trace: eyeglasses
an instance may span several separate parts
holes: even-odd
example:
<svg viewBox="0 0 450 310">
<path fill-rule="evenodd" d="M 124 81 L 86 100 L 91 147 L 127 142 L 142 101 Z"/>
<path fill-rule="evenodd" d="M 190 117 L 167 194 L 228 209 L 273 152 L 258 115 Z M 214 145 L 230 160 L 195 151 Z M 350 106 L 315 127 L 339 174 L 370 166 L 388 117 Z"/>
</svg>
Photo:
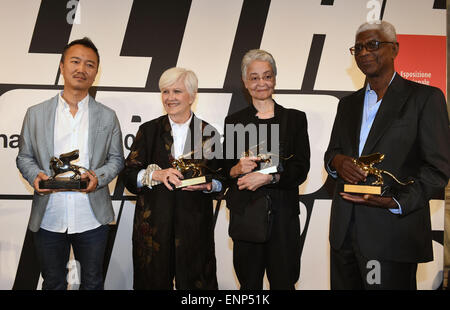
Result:
<svg viewBox="0 0 450 310">
<path fill-rule="evenodd" d="M 395 44 L 395 42 L 393 42 L 372 40 L 364 44 L 357 44 L 349 49 L 351 54 L 354 55 L 358 55 L 363 49 L 364 48 L 369 52 L 375 51 L 379 49 L 381 44 Z"/>
<path fill-rule="evenodd" d="M 252 83 L 256 83 L 260 81 L 258 80 L 262 80 L 266 82 L 272 82 L 274 78 L 274 75 L 268 74 L 266 74 L 261 77 L 254 75 L 250 76 L 247 80 Z"/>
</svg>

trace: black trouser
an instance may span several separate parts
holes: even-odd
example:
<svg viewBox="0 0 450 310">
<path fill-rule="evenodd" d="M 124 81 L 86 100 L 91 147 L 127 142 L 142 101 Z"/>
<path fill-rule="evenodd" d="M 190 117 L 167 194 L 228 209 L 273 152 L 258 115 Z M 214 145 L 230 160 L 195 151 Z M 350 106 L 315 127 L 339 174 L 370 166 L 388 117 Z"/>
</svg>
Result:
<svg viewBox="0 0 450 310">
<path fill-rule="evenodd" d="M 416 290 L 416 281 L 417 263 L 403 263 L 377 260 L 364 257 L 361 253 L 357 242 L 355 225 L 352 219 L 348 229 L 347 234 L 342 247 L 338 249 L 331 248 L 330 257 L 331 289 L 338 290 L 390 290 L 394 289 L 411 290 Z"/>
<path fill-rule="evenodd" d="M 281 207 L 275 212 L 270 240 L 265 243 L 254 243 L 239 241 L 234 241 L 233 254 L 233 261 L 235 270 L 242 290 L 261 290 L 263 287 L 264 272 L 267 271 L 267 275 L 270 285 L 270 289 L 274 289 L 293 290 L 300 274 L 300 224 L 298 215 L 294 210 Z"/>
</svg>

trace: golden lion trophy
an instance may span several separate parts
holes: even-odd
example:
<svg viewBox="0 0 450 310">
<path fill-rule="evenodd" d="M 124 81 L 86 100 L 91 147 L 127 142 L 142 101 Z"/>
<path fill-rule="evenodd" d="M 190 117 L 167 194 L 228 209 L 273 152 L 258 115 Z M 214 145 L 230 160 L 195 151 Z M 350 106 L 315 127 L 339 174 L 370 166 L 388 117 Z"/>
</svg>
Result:
<svg viewBox="0 0 450 310">
<path fill-rule="evenodd" d="M 385 170 L 374 167 L 375 164 L 382 162 L 386 155 L 379 153 L 375 153 L 368 155 L 359 157 L 358 159 L 353 159 L 354 164 L 355 164 L 364 171 L 368 173 L 368 177 L 373 176 L 375 177 L 375 181 L 370 184 L 372 185 L 362 185 L 344 184 L 344 192 L 362 194 L 384 195 L 388 194 L 389 190 L 389 186 L 384 184 L 384 180 L 382 174 L 385 174 L 389 176 L 398 184 L 402 186 L 406 186 L 415 182 L 412 180 L 405 183 L 400 181 L 391 173 Z"/>
<path fill-rule="evenodd" d="M 182 173 L 185 179 L 181 180 L 181 185 L 176 186 L 176 188 L 182 188 L 187 186 L 203 184 L 206 183 L 211 182 L 212 179 L 210 175 L 205 175 L 205 169 L 210 169 L 202 163 L 197 161 L 196 162 L 186 159 L 180 158 L 178 159 L 174 159 L 171 163 L 172 167 L 176 169 Z"/>
<path fill-rule="evenodd" d="M 179 171 L 183 174 L 184 178 L 181 182 L 181 185 L 176 186 L 176 188 L 182 188 L 187 186 L 196 185 L 207 183 L 211 182 L 213 178 L 220 179 L 220 176 L 218 176 L 218 172 L 220 169 L 216 171 L 208 167 L 206 164 L 207 161 L 203 159 L 192 159 L 188 158 L 193 154 L 193 152 L 186 154 L 182 155 L 177 159 L 172 158 L 170 161 L 171 166 Z"/>
</svg>

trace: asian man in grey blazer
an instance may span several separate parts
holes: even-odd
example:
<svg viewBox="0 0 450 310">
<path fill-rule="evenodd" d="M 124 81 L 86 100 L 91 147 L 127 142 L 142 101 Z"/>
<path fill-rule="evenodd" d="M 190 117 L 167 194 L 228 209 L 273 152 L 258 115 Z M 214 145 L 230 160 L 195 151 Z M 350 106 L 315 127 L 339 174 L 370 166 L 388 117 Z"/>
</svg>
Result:
<svg viewBox="0 0 450 310">
<path fill-rule="evenodd" d="M 22 127 L 18 156 L 16 160 L 17 166 L 23 176 L 35 190 L 32 203 L 32 208 L 28 227 L 34 234 L 34 240 L 43 278 L 43 289 L 67 289 L 66 270 L 71 244 L 76 259 L 79 263 L 81 279 L 80 289 L 103 289 L 103 261 L 108 233 L 108 224 L 115 220 L 108 185 L 120 172 L 124 164 L 121 129 L 114 111 L 93 99 L 88 93 L 97 75 L 100 57 L 97 49 L 90 39 L 84 38 L 70 42 L 63 51 L 59 68 L 64 79 L 64 90 L 53 98 L 31 107 L 27 110 Z M 79 149 L 79 160 L 76 164 L 88 169 L 81 177 L 89 181 L 86 189 L 80 192 L 70 191 L 55 191 L 39 188 L 39 181 L 48 179 L 51 174 L 49 163 L 51 156 L 58 156 L 75 149 Z"/>
</svg>

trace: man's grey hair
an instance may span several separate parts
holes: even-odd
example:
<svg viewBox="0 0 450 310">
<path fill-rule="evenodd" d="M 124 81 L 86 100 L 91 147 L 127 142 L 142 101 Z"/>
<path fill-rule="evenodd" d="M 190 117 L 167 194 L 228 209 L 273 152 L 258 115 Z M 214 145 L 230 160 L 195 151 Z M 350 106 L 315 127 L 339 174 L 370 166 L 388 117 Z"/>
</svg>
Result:
<svg viewBox="0 0 450 310">
<path fill-rule="evenodd" d="M 388 40 L 392 42 L 397 42 L 396 32 L 395 28 L 391 23 L 384 21 L 377 20 L 372 22 L 367 22 L 361 25 L 356 32 L 356 37 L 360 33 L 369 30 L 378 30 L 385 35 Z"/>
<path fill-rule="evenodd" d="M 257 60 L 260 61 L 265 61 L 269 63 L 275 76 L 276 76 L 277 72 L 276 64 L 274 59 L 272 55 L 268 52 L 263 50 L 257 49 L 252 49 L 247 52 L 244 56 L 242 60 L 241 67 L 241 71 L 242 77 L 245 81 L 247 72 L 247 68 L 250 63 Z"/>
</svg>

